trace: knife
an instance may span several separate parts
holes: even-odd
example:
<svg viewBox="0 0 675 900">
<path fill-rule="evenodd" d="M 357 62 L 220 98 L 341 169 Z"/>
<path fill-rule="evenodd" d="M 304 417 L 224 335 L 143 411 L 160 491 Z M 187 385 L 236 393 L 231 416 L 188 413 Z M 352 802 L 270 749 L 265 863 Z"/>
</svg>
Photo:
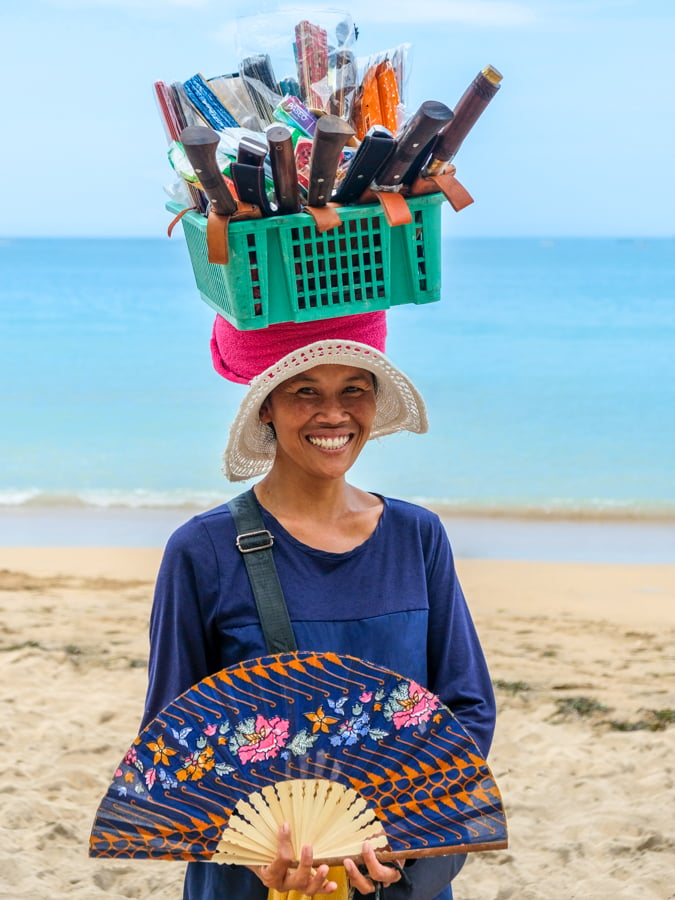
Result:
<svg viewBox="0 0 675 900">
<path fill-rule="evenodd" d="M 344 119 L 333 115 L 326 115 L 319 118 L 316 127 L 309 165 L 309 185 L 307 202 L 309 206 L 323 206 L 330 200 L 335 180 L 339 160 L 343 149 L 347 141 L 354 135 L 354 131 Z"/>
<path fill-rule="evenodd" d="M 425 101 L 405 125 L 396 140 L 396 147 L 392 156 L 378 175 L 374 189 L 387 191 L 398 190 L 403 183 L 408 170 L 430 142 L 453 116 L 452 110 L 443 103 L 436 101 Z"/>
<path fill-rule="evenodd" d="M 329 99 L 329 110 L 333 114 L 348 118 L 351 96 L 356 89 L 358 80 L 358 70 L 356 60 L 353 52 L 343 49 L 337 51 L 331 58 L 334 68 L 335 87 Z"/>
<path fill-rule="evenodd" d="M 216 148 L 219 142 L 219 135 L 212 129 L 205 126 L 189 126 L 180 133 L 179 139 L 205 193 L 209 199 L 212 211 L 218 215 L 227 216 L 232 215 L 237 209 L 237 203 L 225 182 L 216 159 Z"/>
<path fill-rule="evenodd" d="M 236 161 L 230 165 L 230 173 L 240 200 L 250 203 L 258 207 L 263 216 L 269 216 L 274 214 L 266 192 L 266 180 L 264 167 L 260 165 L 252 165 Z"/>
<path fill-rule="evenodd" d="M 422 170 L 428 162 L 433 149 L 437 144 L 443 133 L 444 129 L 448 127 L 449 123 L 443 129 L 428 142 L 417 156 L 402 179 L 405 186 L 409 186 L 413 184 L 420 174 Z M 450 122 L 453 121 L 451 116 Z"/>
<path fill-rule="evenodd" d="M 432 148 L 430 160 L 423 171 L 423 175 L 440 174 L 447 163 L 451 162 L 465 138 L 489 103 L 499 89 L 502 76 L 500 72 L 492 66 L 486 66 L 473 80 L 456 105 L 453 118 L 445 127 Z"/>
<path fill-rule="evenodd" d="M 269 154 L 275 191 L 277 210 L 279 214 L 290 214 L 300 212 L 300 202 L 296 162 L 290 129 L 283 125 L 271 125 L 266 132 L 269 148 Z"/>
<path fill-rule="evenodd" d="M 257 139 L 248 135 L 244 135 L 239 142 L 237 152 L 237 162 L 257 166 L 263 165 L 268 149 L 264 143 Z"/>
<path fill-rule="evenodd" d="M 376 176 L 378 172 L 389 158 L 395 147 L 395 140 L 390 130 L 380 125 L 374 125 L 365 135 L 350 165 L 344 178 L 338 187 L 333 198 L 336 202 L 348 204 L 358 199 Z"/>
</svg>

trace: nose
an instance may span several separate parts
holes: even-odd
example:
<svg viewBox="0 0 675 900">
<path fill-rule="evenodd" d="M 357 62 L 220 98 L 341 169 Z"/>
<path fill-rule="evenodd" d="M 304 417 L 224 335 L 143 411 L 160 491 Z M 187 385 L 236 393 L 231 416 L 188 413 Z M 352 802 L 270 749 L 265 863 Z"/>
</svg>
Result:
<svg viewBox="0 0 675 900">
<path fill-rule="evenodd" d="M 317 418 L 321 423 L 334 426 L 342 424 L 348 420 L 349 416 L 346 410 L 341 393 L 335 394 L 331 394 L 324 397 L 316 414 Z"/>
</svg>

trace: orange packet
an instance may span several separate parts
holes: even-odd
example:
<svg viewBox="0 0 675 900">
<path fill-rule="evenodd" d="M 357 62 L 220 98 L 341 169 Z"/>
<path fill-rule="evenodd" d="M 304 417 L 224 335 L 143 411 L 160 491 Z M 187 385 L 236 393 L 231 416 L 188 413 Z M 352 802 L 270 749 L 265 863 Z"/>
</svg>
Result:
<svg viewBox="0 0 675 900">
<path fill-rule="evenodd" d="M 363 139 L 368 131 L 373 125 L 382 124 L 378 85 L 377 80 L 376 67 L 370 67 L 364 75 L 358 106 L 353 124 L 359 141 Z"/>
<path fill-rule="evenodd" d="M 398 112 L 400 101 L 398 86 L 395 72 L 389 61 L 385 60 L 377 66 L 376 75 L 379 105 L 381 120 L 376 124 L 381 124 L 390 130 L 392 134 L 396 134 L 398 130 Z"/>
</svg>

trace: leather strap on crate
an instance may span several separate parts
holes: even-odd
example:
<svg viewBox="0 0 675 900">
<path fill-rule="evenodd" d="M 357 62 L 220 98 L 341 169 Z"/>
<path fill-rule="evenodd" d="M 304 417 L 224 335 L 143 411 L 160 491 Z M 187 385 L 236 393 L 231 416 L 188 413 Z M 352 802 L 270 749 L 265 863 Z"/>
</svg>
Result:
<svg viewBox="0 0 675 900">
<path fill-rule="evenodd" d="M 179 212 L 169 224 L 167 231 L 168 237 L 170 238 L 175 227 L 185 214 L 191 211 L 197 210 L 197 206 L 193 206 L 184 209 Z"/>
<path fill-rule="evenodd" d="M 229 261 L 229 250 L 228 233 L 230 221 L 261 218 L 261 211 L 257 206 L 237 200 L 237 211 L 231 216 L 219 215 L 210 210 L 208 215 L 206 233 L 208 259 L 210 263 L 226 265 Z"/>
<path fill-rule="evenodd" d="M 332 204 L 328 204 L 322 207 L 310 206 L 304 206 L 303 211 L 311 215 L 314 220 L 317 230 L 319 234 L 341 225 L 342 220 L 337 211 L 336 205 Z"/>
<path fill-rule="evenodd" d="M 439 192 L 443 193 L 455 211 L 459 211 L 475 201 L 466 189 L 455 177 L 455 167 L 451 165 L 442 174 L 416 178 L 410 190 L 410 196 L 419 196 Z"/>
<path fill-rule="evenodd" d="M 387 223 L 392 227 L 405 224 L 412 223 L 412 214 L 405 198 L 401 193 L 388 191 L 373 191 L 374 195 L 381 204 Z"/>
<path fill-rule="evenodd" d="M 397 191 L 379 191 L 368 188 L 359 196 L 358 204 L 371 204 L 379 201 L 385 216 L 386 220 L 391 227 L 404 224 L 408 224 L 412 222 L 412 215 L 403 194 Z"/>
</svg>

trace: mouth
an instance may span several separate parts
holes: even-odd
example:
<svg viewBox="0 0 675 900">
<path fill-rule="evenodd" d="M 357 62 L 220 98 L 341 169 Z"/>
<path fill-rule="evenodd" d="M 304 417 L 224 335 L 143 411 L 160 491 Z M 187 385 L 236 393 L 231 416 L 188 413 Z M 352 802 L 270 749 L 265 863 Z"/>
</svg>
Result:
<svg viewBox="0 0 675 900">
<path fill-rule="evenodd" d="M 334 451 L 343 449 L 352 439 L 354 435 L 349 434 L 332 437 L 307 436 L 307 440 L 311 445 L 323 450 Z"/>
</svg>

